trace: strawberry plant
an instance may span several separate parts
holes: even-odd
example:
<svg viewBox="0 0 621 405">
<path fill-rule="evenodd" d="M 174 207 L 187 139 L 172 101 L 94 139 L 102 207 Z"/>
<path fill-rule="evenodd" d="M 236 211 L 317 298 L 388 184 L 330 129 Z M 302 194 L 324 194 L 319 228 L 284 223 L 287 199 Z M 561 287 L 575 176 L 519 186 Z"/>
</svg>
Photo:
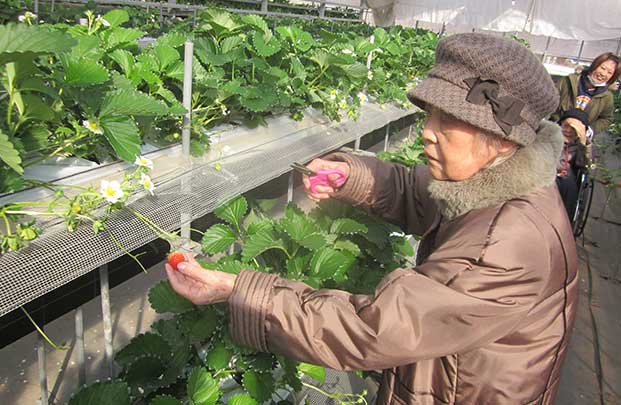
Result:
<svg viewBox="0 0 621 405">
<path fill-rule="evenodd" d="M 150 289 L 149 300 L 156 312 L 173 316 L 156 321 L 149 332 L 137 336 L 116 354 L 115 360 L 122 370 L 115 380 L 94 384 L 79 391 L 70 401 L 70 405 L 86 404 L 92 397 L 103 403 L 127 404 L 139 401 L 152 404 L 215 403 L 258 404 L 268 401 L 290 403 L 293 394 L 305 387 L 320 391 L 341 404 L 365 403 L 363 394 L 327 393 L 301 376 L 309 377 L 317 384 L 322 384 L 325 377 L 324 368 L 267 353 L 262 353 L 238 346 L 232 342 L 228 332 L 228 316 L 225 304 L 199 307 L 175 293 L 168 281 L 162 281 Z M 348 206 L 332 201 L 325 202 L 307 215 L 292 203 L 287 206 L 281 219 L 270 218 L 257 205 L 251 208 L 242 196 L 215 210 L 215 215 L 223 221 L 207 230 L 202 241 L 203 251 L 210 257 L 200 261 L 205 268 L 237 273 L 244 268 L 272 272 L 288 278 L 303 281 L 317 288 L 326 287 L 342 288 L 357 293 L 371 293 L 384 273 L 406 264 L 406 257 L 413 254 L 411 246 L 395 227 Z M 236 245 L 235 253 L 217 258 L 212 256 L 227 251 L 231 245 Z"/>
</svg>

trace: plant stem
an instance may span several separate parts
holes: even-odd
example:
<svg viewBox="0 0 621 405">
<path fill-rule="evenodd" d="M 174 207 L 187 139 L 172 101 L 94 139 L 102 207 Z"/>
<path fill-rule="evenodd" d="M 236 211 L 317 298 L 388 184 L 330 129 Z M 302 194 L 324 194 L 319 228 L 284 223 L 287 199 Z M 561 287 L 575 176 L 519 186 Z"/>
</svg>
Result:
<svg viewBox="0 0 621 405">
<path fill-rule="evenodd" d="M 9 220 L 4 211 L 1 215 L 3 217 L 6 227 L 7 236 L 11 236 L 12 234 L 11 229 L 11 225 Z"/>
<path fill-rule="evenodd" d="M 24 306 L 20 306 L 20 308 L 24 313 L 26 316 L 36 329 L 41 335 L 54 349 L 59 350 L 67 350 L 68 348 L 67 346 L 55 344 L 36 323 L 29 314 L 23 307 Z"/>
<path fill-rule="evenodd" d="M 131 253 L 126 249 L 120 243 L 108 229 L 106 229 L 106 230 L 110 237 L 113 241 L 123 252 L 129 256 L 138 264 L 145 274 L 149 274 L 148 273 L 146 269 L 139 260 L 137 256 Z"/>
</svg>

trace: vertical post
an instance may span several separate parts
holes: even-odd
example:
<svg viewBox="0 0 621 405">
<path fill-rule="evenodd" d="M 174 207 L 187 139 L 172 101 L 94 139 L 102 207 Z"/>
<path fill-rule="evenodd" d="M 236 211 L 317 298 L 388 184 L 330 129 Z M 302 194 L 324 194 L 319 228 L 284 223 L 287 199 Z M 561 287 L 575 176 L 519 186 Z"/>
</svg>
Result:
<svg viewBox="0 0 621 405">
<path fill-rule="evenodd" d="M 190 135 L 192 112 L 192 74 L 193 52 L 193 41 L 186 41 L 184 45 L 184 67 L 183 90 L 183 106 L 187 111 L 183 118 L 182 141 L 182 151 L 184 159 L 188 159 L 190 155 Z M 181 238 L 189 241 L 190 237 L 190 233 L 191 213 L 182 211 L 181 214 Z M 184 176 L 182 180 L 182 193 L 189 193 L 191 186 L 188 179 Z"/>
<path fill-rule="evenodd" d="M 262 0 L 261 3 L 261 13 L 267 13 L 268 11 L 268 1 L 266 0 Z"/>
<path fill-rule="evenodd" d="M 290 171 L 288 178 L 287 203 L 288 201 L 288 203 L 293 201 L 294 179 L 294 171 Z"/>
<path fill-rule="evenodd" d="M 86 368 L 84 352 L 84 337 L 83 316 L 83 312 L 82 305 L 76 309 L 75 316 L 75 329 L 76 343 L 75 343 L 77 359 L 78 367 L 78 379 L 79 387 L 86 383 Z"/>
<path fill-rule="evenodd" d="M 583 51 L 584 45 L 585 40 L 582 40 L 580 46 L 578 55 L 577 60 L 579 62 L 580 62 Z"/>
<path fill-rule="evenodd" d="M 46 365 L 45 342 L 41 334 L 37 334 L 37 350 L 38 364 L 39 374 L 40 388 L 41 404 L 48 404 L 48 395 L 47 382 Z"/>
<path fill-rule="evenodd" d="M 164 23 L 163 20 L 163 3 L 160 3 L 160 7 L 159 10 L 160 12 L 159 15 L 160 29 L 162 32 Z"/>
<path fill-rule="evenodd" d="M 357 137 L 359 138 L 356 138 L 354 145 L 354 150 L 360 150 L 360 147 L 361 137 Z"/>
<path fill-rule="evenodd" d="M 547 51 L 548 51 L 551 40 L 551 38 L 552 37 L 548 36 L 546 41 L 546 45 L 544 51 L 542 55 L 542 63 L 545 63 L 545 59 L 547 55 Z"/>
<path fill-rule="evenodd" d="M 325 13 L 326 7 L 325 1 L 321 1 L 319 8 L 319 16 L 320 18 L 324 18 L 325 17 Z"/>
<path fill-rule="evenodd" d="M 621 38 L 620 36 L 619 40 L 616 50 L 615 54 L 618 55 L 619 55 L 619 53 L 621 49 Z"/>
<path fill-rule="evenodd" d="M 390 124 L 387 124 L 386 127 L 385 137 L 384 142 L 384 146 L 383 150 L 386 151 L 388 150 L 389 141 L 390 133 Z"/>
<path fill-rule="evenodd" d="M 446 22 L 443 22 L 441 30 L 439 34 L 437 35 L 440 37 L 442 37 L 444 34 L 446 27 Z"/>
<path fill-rule="evenodd" d="M 34 0 L 33 11 L 37 16 L 36 20 L 38 21 L 39 20 L 38 16 L 39 12 L 39 2 L 38 0 Z"/>
<path fill-rule="evenodd" d="M 110 307 L 110 297 L 108 271 L 108 266 L 107 264 L 100 267 L 99 268 L 102 315 L 104 335 L 105 353 L 108 377 L 112 378 L 114 376 L 112 330 L 112 325 Z"/>
<path fill-rule="evenodd" d="M 195 8 L 193 11 L 193 20 L 192 27 L 195 27 L 196 26 L 197 16 L 197 11 Z"/>
<path fill-rule="evenodd" d="M 54 13 L 55 9 L 55 0 L 52 0 L 51 3 L 51 13 Z"/>
<path fill-rule="evenodd" d="M 420 20 L 416 20 L 415 23 L 415 29 L 418 29 L 419 21 Z"/>
</svg>

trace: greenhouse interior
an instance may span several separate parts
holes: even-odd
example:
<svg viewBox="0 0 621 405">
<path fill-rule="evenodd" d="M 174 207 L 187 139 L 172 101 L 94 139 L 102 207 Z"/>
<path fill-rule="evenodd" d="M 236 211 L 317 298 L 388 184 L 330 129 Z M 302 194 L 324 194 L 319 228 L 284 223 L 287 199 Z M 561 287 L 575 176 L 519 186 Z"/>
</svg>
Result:
<svg viewBox="0 0 621 405">
<path fill-rule="evenodd" d="M 0 0 L 0 404 L 126 405 L 389 404 L 621 404 L 621 314 L 621 3 L 617 0 L 462 0 L 234 0 Z"/>
</svg>

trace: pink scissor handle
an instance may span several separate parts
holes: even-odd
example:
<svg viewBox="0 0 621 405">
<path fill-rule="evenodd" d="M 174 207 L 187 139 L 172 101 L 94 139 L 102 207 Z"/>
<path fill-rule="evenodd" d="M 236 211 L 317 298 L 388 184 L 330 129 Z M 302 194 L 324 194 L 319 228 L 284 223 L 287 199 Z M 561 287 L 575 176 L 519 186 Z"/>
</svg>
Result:
<svg viewBox="0 0 621 405">
<path fill-rule="evenodd" d="M 323 170 L 316 171 L 316 175 L 309 177 L 311 193 L 316 193 L 315 187 L 317 186 L 336 185 L 337 187 L 342 185 L 346 180 L 345 174 L 342 170 L 338 169 L 329 169 Z M 329 180 L 328 176 L 336 173 L 339 177 L 332 181 Z"/>
</svg>

